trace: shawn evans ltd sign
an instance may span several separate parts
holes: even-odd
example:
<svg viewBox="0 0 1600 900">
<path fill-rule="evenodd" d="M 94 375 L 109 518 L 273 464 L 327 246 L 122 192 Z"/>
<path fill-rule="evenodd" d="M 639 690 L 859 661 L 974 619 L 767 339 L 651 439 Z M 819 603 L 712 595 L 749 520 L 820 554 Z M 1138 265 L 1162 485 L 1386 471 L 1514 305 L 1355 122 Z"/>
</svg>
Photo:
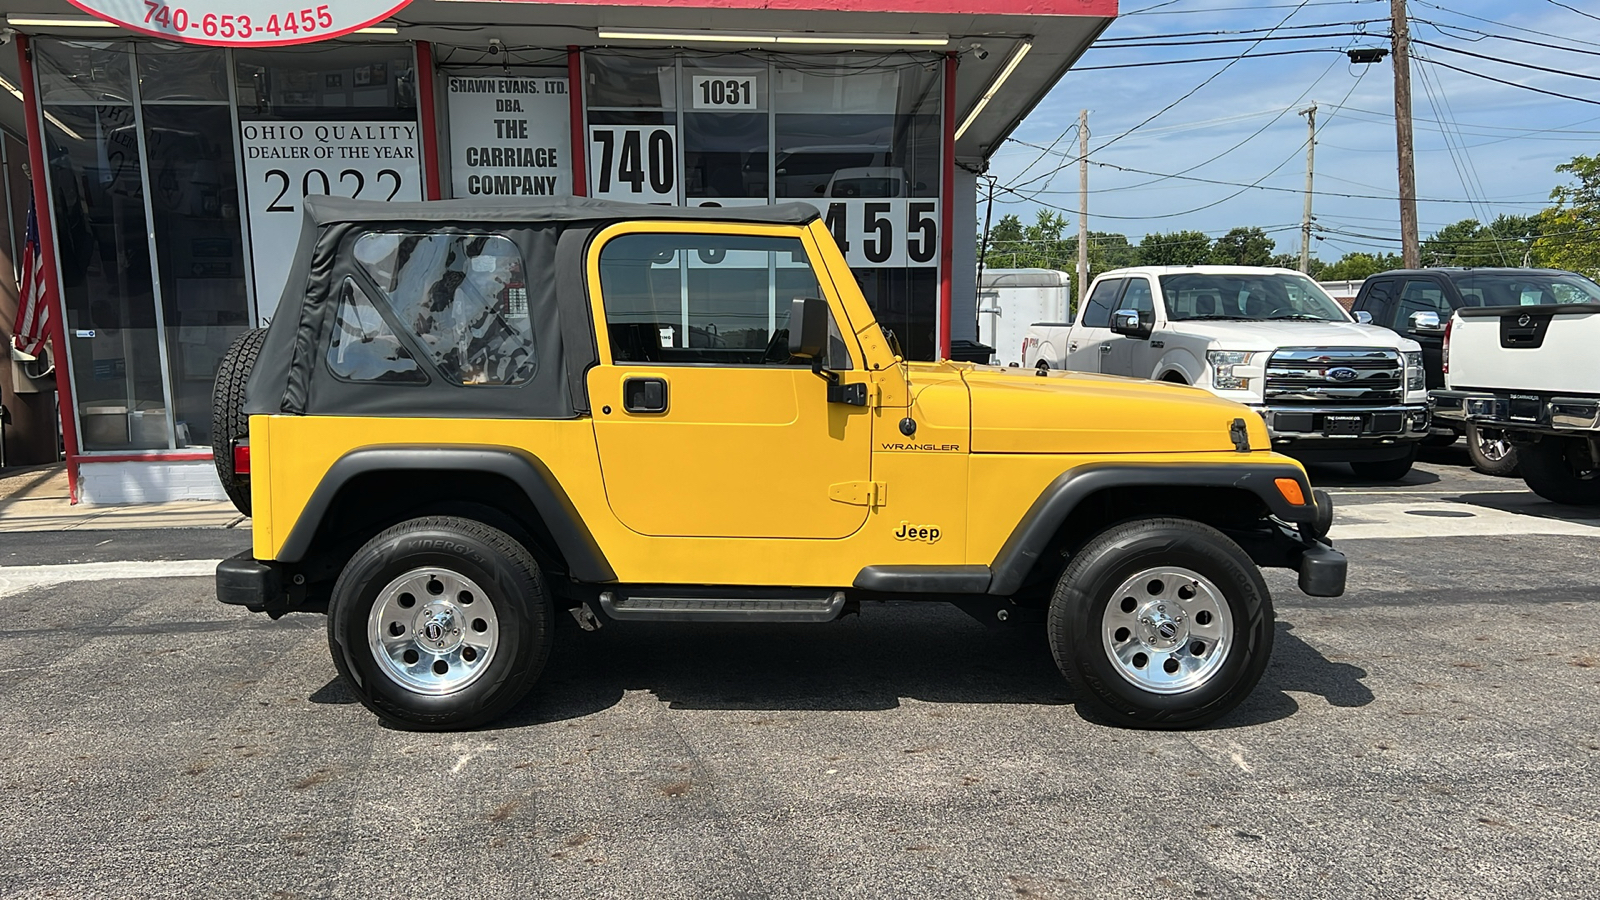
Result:
<svg viewBox="0 0 1600 900">
<path fill-rule="evenodd" d="M 267 47 L 314 42 L 345 35 L 386 19 L 409 4 L 409 0 L 335 0 L 325 3 L 312 0 L 234 0 L 69 0 L 73 5 L 87 13 L 133 31 L 187 43 L 221 46 Z"/>
</svg>

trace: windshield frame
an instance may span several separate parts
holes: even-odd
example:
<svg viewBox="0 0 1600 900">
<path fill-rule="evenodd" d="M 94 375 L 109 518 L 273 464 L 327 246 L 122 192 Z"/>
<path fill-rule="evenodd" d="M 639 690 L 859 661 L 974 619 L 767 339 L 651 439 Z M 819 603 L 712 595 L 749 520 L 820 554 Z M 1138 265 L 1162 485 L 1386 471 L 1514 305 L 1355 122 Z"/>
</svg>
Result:
<svg viewBox="0 0 1600 900">
<path fill-rule="evenodd" d="M 1312 321 L 1348 324 L 1354 320 L 1350 313 L 1306 274 L 1284 270 L 1215 272 L 1193 271 L 1170 273 L 1157 276 L 1168 321 Z M 1203 310 L 1199 304 L 1207 294 L 1211 302 Z M 1298 300 L 1288 288 L 1292 286 L 1302 295 Z M 1251 300 L 1270 305 L 1252 307 Z M 1183 296 L 1186 291 L 1197 296 L 1191 298 Z M 1267 286 L 1275 287 L 1275 291 L 1264 290 Z M 1227 297 L 1231 288 L 1234 296 Z"/>
</svg>

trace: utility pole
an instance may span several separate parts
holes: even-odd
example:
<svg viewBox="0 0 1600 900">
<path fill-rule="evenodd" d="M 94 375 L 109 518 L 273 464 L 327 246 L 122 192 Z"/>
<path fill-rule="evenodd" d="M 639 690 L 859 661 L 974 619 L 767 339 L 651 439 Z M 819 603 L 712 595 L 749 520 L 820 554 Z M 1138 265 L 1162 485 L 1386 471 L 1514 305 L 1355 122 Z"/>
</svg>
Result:
<svg viewBox="0 0 1600 900">
<path fill-rule="evenodd" d="M 1403 265 L 1407 268 L 1417 268 L 1421 264 L 1416 201 L 1413 128 L 1410 79 L 1408 19 L 1405 0 L 1391 0 L 1395 114 L 1397 139 L 1401 237 Z"/>
<path fill-rule="evenodd" d="M 1314 154 L 1315 145 L 1317 104 L 1314 102 L 1299 114 L 1307 116 L 1308 130 L 1305 197 L 1301 232 L 1302 240 L 1300 259 L 1300 272 L 1309 273 L 1310 252 L 1312 232 Z"/>
<path fill-rule="evenodd" d="M 1078 236 L 1078 259 L 1077 263 L 1078 291 L 1077 296 L 1080 307 L 1086 300 L 1089 281 L 1088 246 L 1088 147 L 1089 141 L 1088 110 L 1084 109 L 1080 111 L 1079 127 L 1080 135 L 1080 212 Z"/>
</svg>

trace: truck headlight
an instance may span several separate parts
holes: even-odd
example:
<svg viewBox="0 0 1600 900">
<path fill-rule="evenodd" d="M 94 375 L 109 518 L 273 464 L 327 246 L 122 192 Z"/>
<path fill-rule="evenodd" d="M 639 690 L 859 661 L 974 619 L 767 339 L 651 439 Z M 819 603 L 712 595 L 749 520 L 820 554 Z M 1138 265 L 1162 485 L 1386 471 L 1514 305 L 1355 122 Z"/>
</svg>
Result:
<svg viewBox="0 0 1600 900">
<path fill-rule="evenodd" d="M 1404 355 L 1406 371 L 1407 387 L 1408 392 L 1425 390 L 1425 373 L 1423 357 L 1423 353 L 1419 351 L 1405 351 Z"/>
<path fill-rule="evenodd" d="M 1248 367 L 1255 353 L 1243 351 L 1207 351 L 1207 360 L 1213 371 L 1213 386 L 1219 390 L 1250 390 L 1250 377 L 1235 376 L 1234 367 Z"/>
</svg>

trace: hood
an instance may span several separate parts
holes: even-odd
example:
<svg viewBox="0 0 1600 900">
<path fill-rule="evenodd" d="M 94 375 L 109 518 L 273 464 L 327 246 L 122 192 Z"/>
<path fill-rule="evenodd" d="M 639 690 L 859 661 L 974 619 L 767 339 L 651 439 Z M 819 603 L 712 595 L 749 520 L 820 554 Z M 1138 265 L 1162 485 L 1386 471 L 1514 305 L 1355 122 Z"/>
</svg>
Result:
<svg viewBox="0 0 1600 900">
<path fill-rule="evenodd" d="M 1174 336 L 1189 336 L 1215 342 L 1216 349 L 1239 350 L 1265 350 L 1283 347 L 1371 347 L 1401 350 L 1414 343 L 1386 328 L 1350 322 L 1316 322 L 1305 320 L 1267 321 L 1181 321 L 1169 322 L 1167 332 Z"/>
<path fill-rule="evenodd" d="M 1270 449 L 1270 440 L 1263 419 L 1247 407 L 1215 396 L 1205 390 L 1168 383 L 1084 373 L 1053 371 L 1043 378 L 1027 368 L 964 367 L 963 377 L 971 397 L 971 451 L 998 453 L 1092 453 L 1236 451 L 1230 432 L 1235 419 L 1244 419 L 1253 449 Z"/>
</svg>

